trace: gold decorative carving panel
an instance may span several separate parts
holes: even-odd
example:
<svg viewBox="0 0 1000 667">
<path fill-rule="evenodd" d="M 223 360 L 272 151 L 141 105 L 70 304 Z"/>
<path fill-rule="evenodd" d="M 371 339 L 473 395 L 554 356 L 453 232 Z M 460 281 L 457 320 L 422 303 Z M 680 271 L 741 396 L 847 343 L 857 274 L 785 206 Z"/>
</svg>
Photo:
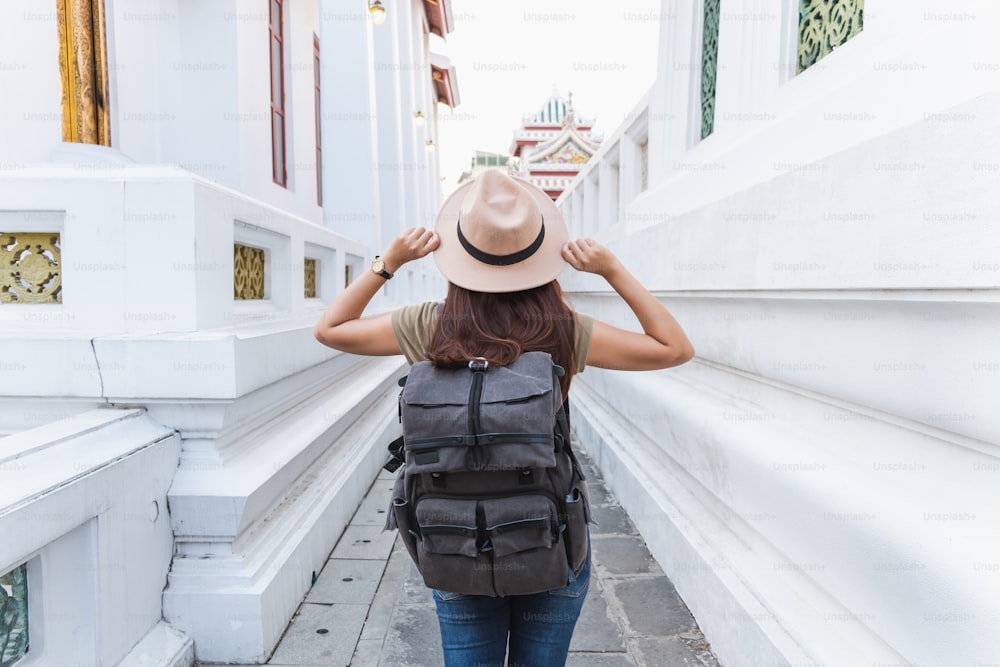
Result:
<svg viewBox="0 0 1000 667">
<path fill-rule="evenodd" d="M 258 248 L 235 243 L 234 248 L 234 300 L 260 300 L 265 298 L 265 250 Z"/>
<path fill-rule="evenodd" d="M 863 30 L 864 0 L 800 0 L 797 73 L 801 73 Z"/>
<path fill-rule="evenodd" d="M 304 263 L 304 285 L 305 283 L 304 294 L 305 298 L 316 298 L 317 294 L 316 283 L 316 277 L 317 259 L 305 258 Z"/>
<path fill-rule="evenodd" d="M 64 141 L 110 146 L 110 117 L 104 0 L 56 0 L 59 37 L 59 60 L 62 83 L 62 117 Z"/>
<path fill-rule="evenodd" d="M 33 304 L 57 304 L 62 302 L 61 271 L 61 249 L 60 234 L 56 232 L 0 232 L 0 303 Z"/>
</svg>

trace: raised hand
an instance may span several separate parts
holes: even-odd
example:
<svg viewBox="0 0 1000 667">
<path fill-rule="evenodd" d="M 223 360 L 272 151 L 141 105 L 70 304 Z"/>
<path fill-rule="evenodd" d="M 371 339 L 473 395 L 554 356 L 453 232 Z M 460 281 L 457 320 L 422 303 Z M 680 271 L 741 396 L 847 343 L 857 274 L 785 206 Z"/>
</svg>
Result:
<svg viewBox="0 0 1000 667">
<path fill-rule="evenodd" d="M 590 238 L 581 238 L 569 241 L 562 247 L 562 256 L 574 269 L 584 272 L 593 273 L 607 278 L 618 269 L 622 267 L 620 260 L 608 249 L 604 246 Z"/>
<path fill-rule="evenodd" d="M 411 261 L 422 258 L 437 248 L 440 243 L 440 238 L 434 230 L 421 227 L 411 227 L 403 232 L 392 241 L 381 257 L 386 264 L 388 271 L 392 273 L 404 264 Z"/>
</svg>

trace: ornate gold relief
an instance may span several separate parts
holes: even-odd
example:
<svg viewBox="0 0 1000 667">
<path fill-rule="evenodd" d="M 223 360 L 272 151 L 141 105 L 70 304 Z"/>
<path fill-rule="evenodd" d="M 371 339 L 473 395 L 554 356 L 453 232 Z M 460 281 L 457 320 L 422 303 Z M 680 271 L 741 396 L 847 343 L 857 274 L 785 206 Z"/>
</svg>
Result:
<svg viewBox="0 0 1000 667">
<path fill-rule="evenodd" d="M 265 250 L 236 243 L 234 247 L 234 300 L 260 300 L 265 298 L 265 277 L 264 273 L 265 259 Z"/>
<path fill-rule="evenodd" d="M 0 303 L 35 304 L 61 304 L 61 251 L 60 234 L 56 232 L 29 233 L 25 232 L 0 233 Z"/>
<path fill-rule="evenodd" d="M 797 73 L 800 73 L 827 55 L 863 30 L 864 0 L 800 0 L 799 38 L 797 68 Z"/>
<path fill-rule="evenodd" d="M 316 298 L 317 294 L 316 285 L 316 275 L 317 259 L 305 258 L 304 263 L 304 294 L 305 298 Z"/>
<path fill-rule="evenodd" d="M 56 0 L 60 46 L 59 60 L 62 82 L 63 141 L 110 146 L 110 113 L 108 95 L 107 52 L 104 0 Z"/>
</svg>

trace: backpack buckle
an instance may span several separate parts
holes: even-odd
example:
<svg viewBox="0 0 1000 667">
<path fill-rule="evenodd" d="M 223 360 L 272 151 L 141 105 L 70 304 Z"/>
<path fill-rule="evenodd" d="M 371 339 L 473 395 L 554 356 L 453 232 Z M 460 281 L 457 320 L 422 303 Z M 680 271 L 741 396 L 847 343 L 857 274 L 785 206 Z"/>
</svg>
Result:
<svg viewBox="0 0 1000 667">
<path fill-rule="evenodd" d="M 484 371 L 488 369 L 489 365 L 488 360 L 482 357 L 477 357 L 472 359 L 468 363 L 468 367 L 473 371 Z"/>
</svg>

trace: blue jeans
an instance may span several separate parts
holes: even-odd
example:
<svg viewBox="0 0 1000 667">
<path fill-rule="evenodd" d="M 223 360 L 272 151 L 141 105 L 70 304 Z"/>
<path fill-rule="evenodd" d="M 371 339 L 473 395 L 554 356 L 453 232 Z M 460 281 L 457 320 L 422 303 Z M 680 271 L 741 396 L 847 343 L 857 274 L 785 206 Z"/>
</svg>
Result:
<svg viewBox="0 0 1000 667">
<path fill-rule="evenodd" d="M 437 590 L 433 591 L 441 633 L 446 667 L 503 667 L 509 641 L 508 667 L 559 667 L 565 665 L 572 635 L 589 587 L 591 562 L 589 553 L 583 569 L 564 587 L 532 595 L 501 597 L 462 595 Z"/>
</svg>

